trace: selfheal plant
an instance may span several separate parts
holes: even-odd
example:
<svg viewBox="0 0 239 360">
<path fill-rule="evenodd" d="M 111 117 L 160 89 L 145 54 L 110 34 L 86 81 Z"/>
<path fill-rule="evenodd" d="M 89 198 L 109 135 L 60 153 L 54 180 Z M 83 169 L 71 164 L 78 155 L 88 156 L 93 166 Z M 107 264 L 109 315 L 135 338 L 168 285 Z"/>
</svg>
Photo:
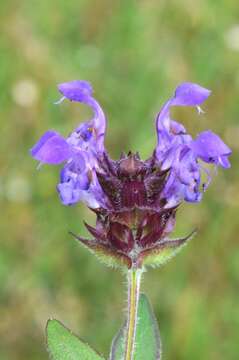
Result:
<svg viewBox="0 0 239 360">
<path fill-rule="evenodd" d="M 92 94 L 92 87 L 87 81 L 77 81 L 59 84 L 58 88 L 62 96 L 58 103 L 66 99 L 88 105 L 94 111 L 92 119 L 80 125 L 66 138 L 52 130 L 46 132 L 31 150 L 31 155 L 42 164 L 62 165 L 59 183 L 56 187 L 63 205 L 72 205 L 83 201 L 96 215 L 96 227 L 85 224 L 93 239 L 86 239 L 73 234 L 80 242 L 106 264 L 124 269 L 128 275 L 128 315 L 126 324 L 115 338 L 112 345 L 110 359 L 160 359 L 160 341 L 156 323 L 151 308 L 144 295 L 140 294 L 141 273 L 149 266 L 159 266 L 163 264 L 178 252 L 192 235 L 177 239 L 170 239 L 169 236 L 175 225 L 177 208 L 184 202 L 198 203 L 212 179 L 208 168 L 204 168 L 204 163 L 225 168 L 231 167 L 228 158 L 231 153 L 230 149 L 216 134 L 209 130 L 202 132 L 194 139 L 187 132 L 184 126 L 170 117 L 170 111 L 173 106 L 193 106 L 201 113 L 200 105 L 209 97 L 210 91 L 196 84 L 184 83 L 177 87 L 175 93 L 164 105 L 156 117 L 157 144 L 151 156 L 144 162 L 137 153 L 122 154 L 119 160 L 112 160 L 104 147 L 104 141 L 106 129 L 106 118 L 101 107 Z M 86 345 L 67 334 L 67 330 L 54 321 L 48 325 L 48 343 L 51 354 L 56 359 L 64 359 L 62 353 L 57 347 L 58 342 L 51 339 L 58 333 L 70 338 L 79 347 L 72 359 L 87 359 L 102 358 Z M 148 325 L 147 332 L 141 332 L 146 322 Z M 67 346 L 73 346 L 67 338 Z M 206 176 L 206 182 L 201 181 Z"/>
</svg>

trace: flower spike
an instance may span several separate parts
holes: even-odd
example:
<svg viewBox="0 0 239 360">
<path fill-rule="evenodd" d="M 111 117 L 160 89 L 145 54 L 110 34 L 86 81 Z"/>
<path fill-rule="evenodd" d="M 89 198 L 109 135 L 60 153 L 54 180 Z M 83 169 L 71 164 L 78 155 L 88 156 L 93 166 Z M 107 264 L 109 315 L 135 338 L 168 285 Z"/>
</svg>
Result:
<svg viewBox="0 0 239 360">
<path fill-rule="evenodd" d="M 174 94 L 163 106 L 156 119 L 156 126 L 158 142 L 149 159 L 143 162 L 138 153 L 123 153 L 119 160 L 112 160 L 104 148 L 104 140 L 106 125 L 106 119 L 102 109 L 93 96 L 93 89 L 88 82 L 80 80 L 59 84 L 58 88 L 64 99 L 82 103 L 88 105 L 94 112 L 92 119 L 80 124 L 66 139 L 54 131 L 47 131 L 40 139 L 31 151 L 32 156 L 42 163 L 55 164 L 63 164 L 60 174 L 60 180 L 57 188 L 61 201 L 65 205 L 72 205 L 82 201 L 97 214 L 96 227 L 85 225 L 94 238 L 93 242 L 77 237 L 81 242 L 109 264 L 114 257 L 113 263 L 121 266 L 132 267 L 142 267 L 148 265 L 152 261 L 160 265 L 186 243 L 187 238 L 174 241 L 168 238 L 175 226 L 177 209 L 183 201 L 195 203 L 201 201 L 203 195 L 211 180 L 210 170 L 204 168 L 203 162 L 226 168 L 230 166 L 229 158 L 231 151 L 218 135 L 209 130 L 201 132 L 194 140 L 182 124 L 170 118 L 170 110 L 172 106 L 193 106 L 199 109 L 200 105 L 209 97 L 210 91 L 196 84 L 190 83 L 183 83 L 177 87 Z M 202 171 L 207 174 L 206 184 L 202 182 Z"/>
</svg>

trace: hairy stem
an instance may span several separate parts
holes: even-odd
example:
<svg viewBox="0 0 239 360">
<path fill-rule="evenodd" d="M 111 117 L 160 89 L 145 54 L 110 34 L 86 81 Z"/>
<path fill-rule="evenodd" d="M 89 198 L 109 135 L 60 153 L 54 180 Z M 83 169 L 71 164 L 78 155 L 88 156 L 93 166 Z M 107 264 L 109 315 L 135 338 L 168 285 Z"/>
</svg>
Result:
<svg viewBox="0 0 239 360">
<path fill-rule="evenodd" d="M 128 273 L 128 314 L 126 332 L 126 342 L 125 355 L 124 360 L 132 360 L 135 346 L 135 339 L 136 329 L 137 317 L 138 303 L 139 297 L 140 285 L 142 270 L 140 269 L 131 269 Z"/>
</svg>

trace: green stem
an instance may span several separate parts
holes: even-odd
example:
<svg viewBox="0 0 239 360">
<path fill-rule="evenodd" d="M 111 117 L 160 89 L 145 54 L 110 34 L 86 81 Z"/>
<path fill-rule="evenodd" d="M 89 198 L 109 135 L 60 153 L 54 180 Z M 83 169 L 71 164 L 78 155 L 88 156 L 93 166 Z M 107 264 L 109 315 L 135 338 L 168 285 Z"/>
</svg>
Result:
<svg viewBox="0 0 239 360">
<path fill-rule="evenodd" d="M 142 269 L 131 269 L 128 273 L 128 314 L 126 332 L 126 339 L 125 360 L 132 360 L 134 351 L 135 343 L 136 326 L 137 320 L 138 301 L 139 299 L 140 284 Z"/>
</svg>

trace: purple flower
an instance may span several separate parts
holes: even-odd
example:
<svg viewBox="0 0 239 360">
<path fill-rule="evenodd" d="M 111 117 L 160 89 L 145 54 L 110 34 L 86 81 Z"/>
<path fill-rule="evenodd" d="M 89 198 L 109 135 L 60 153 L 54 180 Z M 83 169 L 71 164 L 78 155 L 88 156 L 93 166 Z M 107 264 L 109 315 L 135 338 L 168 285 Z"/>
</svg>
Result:
<svg viewBox="0 0 239 360">
<path fill-rule="evenodd" d="M 170 118 L 170 110 L 171 106 L 194 106 L 201 112 L 200 104 L 210 95 L 210 91 L 196 84 L 188 83 L 182 83 L 176 90 L 174 96 L 167 101 L 157 116 L 156 121 L 156 127 L 158 138 L 158 143 L 156 149 L 156 156 L 163 170 L 169 169 L 170 174 L 163 193 L 168 201 L 168 206 L 176 205 L 183 200 L 190 202 L 199 202 L 202 198 L 202 193 L 208 185 L 210 181 L 210 175 L 206 187 L 204 183 L 200 189 L 201 181 L 201 172 L 205 170 L 197 160 L 200 159 L 207 163 L 212 163 L 226 168 L 230 166 L 228 157 L 232 152 L 217 135 L 210 131 L 206 131 L 199 134 L 195 141 L 191 136 L 186 133 L 186 129 L 179 123 Z"/>
<path fill-rule="evenodd" d="M 92 119 L 82 124 L 65 139 L 60 135 L 54 131 L 48 131 L 43 135 L 35 146 L 30 150 L 33 157 L 42 163 L 53 164 L 58 164 L 66 162 L 61 173 L 60 182 L 57 188 L 62 202 L 66 205 L 70 205 L 80 201 L 85 201 L 89 207 L 98 207 L 104 205 L 102 191 L 99 185 L 95 172 L 98 165 L 97 157 L 104 152 L 104 140 L 106 121 L 104 114 L 99 104 L 92 96 L 92 89 L 90 84 L 85 81 L 72 81 L 72 82 L 60 84 L 58 88 L 63 97 L 60 101 L 67 99 L 84 103 L 92 108 L 94 115 Z"/>
<path fill-rule="evenodd" d="M 231 151 L 218 135 L 209 130 L 202 132 L 194 139 L 187 132 L 184 126 L 170 117 L 170 110 L 172 106 L 194 106 L 201 113 L 200 105 L 210 96 L 210 91 L 196 84 L 184 83 L 178 86 L 174 94 L 163 106 L 156 118 L 157 145 L 150 158 L 145 161 L 141 160 L 138 154 L 123 155 L 119 160 L 111 160 L 104 147 L 104 139 L 106 128 L 106 118 L 98 102 L 94 99 L 91 85 L 85 81 L 74 81 L 58 85 L 59 92 L 63 95 L 59 103 L 66 99 L 86 104 L 94 111 L 92 119 L 81 124 L 66 138 L 54 131 L 47 131 L 31 150 L 31 155 L 42 164 L 63 164 L 60 174 L 60 179 L 57 189 L 63 204 L 71 205 L 83 200 L 97 215 L 96 229 L 86 224 L 88 231 L 96 238 L 93 242 L 79 238 L 85 245 L 93 248 L 97 247 L 104 252 L 116 253 L 130 267 L 142 258 L 142 254 L 152 249 L 162 249 L 163 244 L 171 245 L 166 236 L 174 229 L 176 211 L 179 204 L 184 201 L 191 202 L 199 202 L 211 179 L 209 171 L 204 169 L 202 162 L 225 168 L 231 167 L 228 159 Z M 201 182 L 202 172 L 206 172 L 208 180 L 205 185 Z"/>
</svg>

